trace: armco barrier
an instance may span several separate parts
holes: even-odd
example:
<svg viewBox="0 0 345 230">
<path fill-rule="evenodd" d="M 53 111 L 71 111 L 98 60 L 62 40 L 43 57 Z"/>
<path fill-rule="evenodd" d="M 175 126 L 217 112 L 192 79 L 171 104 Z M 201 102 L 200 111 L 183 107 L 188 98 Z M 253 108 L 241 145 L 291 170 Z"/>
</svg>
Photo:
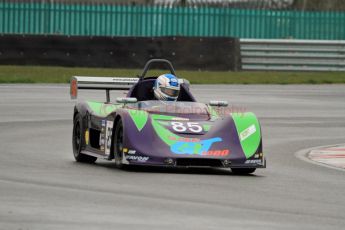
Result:
<svg viewBox="0 0 345 230">
<path fill-rule="evenodd" d="M 9 35 L 0 35 L 0 64 L 35 65 L 71 66 L 90 67 L 134 68 L 142 68 L 147 61 L 153 58 L 164 58 L 172 61 L 177 69 L 204 70 L 230 70 L 235 71 L 240 69 L 240 52 L 238 39 L 232 38 L 159 37 L 155 38 L 139 37 L 107 37 L 59 36 L 45 36 L 33 35 L 29 36 Z"/>
<path fill-rule="evenodd" d="M 274 40 L 270 39 L 266 40 L 258 39 L 241 39 L 240 42 L 242 60 L 242 69 L 245 70 L 294 71 L 345 71 L 345 41 L 310 40 Z"/>
</svg>

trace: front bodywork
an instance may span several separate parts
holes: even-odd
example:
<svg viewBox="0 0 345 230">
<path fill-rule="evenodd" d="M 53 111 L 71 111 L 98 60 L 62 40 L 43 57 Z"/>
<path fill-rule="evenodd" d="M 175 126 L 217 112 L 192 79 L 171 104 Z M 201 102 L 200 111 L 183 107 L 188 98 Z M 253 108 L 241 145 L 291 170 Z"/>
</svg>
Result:
<svg viewBox="0 0 345 230">
<path fill-rule="evenodd" d="M 114 158 L 112 138 L 117 122 L 121 119 L 124 129 L 123 153 L 122 164 L 180 167 L 201 166 L 243 168 L 260 168 L 265 167 L 265 160 L 262 150 L 261 128 L 257 118 L 253 113 L 218 113 L 217 109 L 204 104 L 193 102 L 174 102 L 180 110 L 187 108 L 200 108 L 201 111 L 192 111 L 183 112 L 174 110 L 170 111 L 162 110 L 156 102 L 139 102 L 135 105 L 115 104 L 92 102 L 86 102 L 78 103 L 75 108 L 75 113 L 80 113 L 82 117 L 85 139 L 85 144 L 82 149 L 83 153 L 105 158 L 110 160 Z M 159 109 L 151 109 L 156 107 Z"/>
</svg>

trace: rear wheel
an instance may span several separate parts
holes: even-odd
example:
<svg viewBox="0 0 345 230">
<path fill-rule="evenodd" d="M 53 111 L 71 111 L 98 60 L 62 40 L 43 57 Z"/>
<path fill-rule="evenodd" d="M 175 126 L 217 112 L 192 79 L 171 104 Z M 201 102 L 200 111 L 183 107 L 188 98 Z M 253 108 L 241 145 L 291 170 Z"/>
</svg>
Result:
<svg viewBox="0 0 345 230">
<path fill-rule="evenodd" d="M 121 120 L 120 119 L 117 123 L 115 130 L 114 140 L 113 142 L 114 148 L 114 153 L 115 163 L 118 168 L 122 168 L 125 166 L 122 164 L 123 154 L 123 125 Z"/>
<path fill-rule="evenodd" d="M 73 132 L 72 137 L 72 141 L 73 151 L 74 157 L 77 162 L 92 163 L 93 163 L 98 159 L 95 157 L 91 156 L 81 153 L 82 146 L 85 145 L 84 134 L 83 136 L 82 119 L 80 115 L 81 114 L 77 114 L 74 119 Z"/>
<path fill-rule="evenodd" d="M 232 169 L 232 173 L 239 175 L 245 175 L 250 174 L 255 172 L 256 168 L 232 168 L 231 171 Z"/>
</svg>

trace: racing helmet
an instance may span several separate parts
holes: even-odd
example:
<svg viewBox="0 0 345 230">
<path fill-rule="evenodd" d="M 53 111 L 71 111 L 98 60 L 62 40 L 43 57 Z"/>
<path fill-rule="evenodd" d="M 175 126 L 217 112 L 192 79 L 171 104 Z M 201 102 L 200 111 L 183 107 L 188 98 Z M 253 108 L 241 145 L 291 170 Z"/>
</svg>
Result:
<svg viewBox="0 0 345 230">
<path fill-rule="evenodd" d="M 172 74 L 164 74 L 159 76 L 156 80 L 153 88 L 154 94 L 157 100 L 168 101 L 176 101 L 179 95 L 180 89 L 180 84 L 177 78 Z"/>
</svg>

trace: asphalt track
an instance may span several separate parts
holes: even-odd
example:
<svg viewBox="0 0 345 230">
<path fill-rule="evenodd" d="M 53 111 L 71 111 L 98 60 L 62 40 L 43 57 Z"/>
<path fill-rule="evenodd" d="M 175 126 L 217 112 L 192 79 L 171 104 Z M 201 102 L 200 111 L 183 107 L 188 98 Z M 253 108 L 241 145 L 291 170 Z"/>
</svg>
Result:
<svg viewBox="0 0 345 230">
<path fill-rule="evenodd" d="M 249 110 L 255 112 L 261 120 L 264 138 L 264 148 L 268 162 L 268 168 L 259 170 L 252 176 L 236 176 L 225 170 L 182 170 L 138 169 L 123 171 L 115 168 L 113 162 L 99 161 L 94 165 L 75 163 L 72 155 L 71 144 L 72 116 L 73 103 L 69 98 L 69 90 L 67 85 L 0 85 L 0 229 L 160 229 L 345 229 L 345 172 L 309 163 L 299 159 L 294 155 L 299 150 L 316 146 L 345 143 L 345 85 L 269 85 L 193 86 L 192 91 L 199 100 L 205 102 L 211 99 L 226 99 L 234 109 Z M 103 92 L 84 92 L 81 97 L 104 98 Z M 122 95 L 122 91 L 112 95 Z"/>
</svg>

